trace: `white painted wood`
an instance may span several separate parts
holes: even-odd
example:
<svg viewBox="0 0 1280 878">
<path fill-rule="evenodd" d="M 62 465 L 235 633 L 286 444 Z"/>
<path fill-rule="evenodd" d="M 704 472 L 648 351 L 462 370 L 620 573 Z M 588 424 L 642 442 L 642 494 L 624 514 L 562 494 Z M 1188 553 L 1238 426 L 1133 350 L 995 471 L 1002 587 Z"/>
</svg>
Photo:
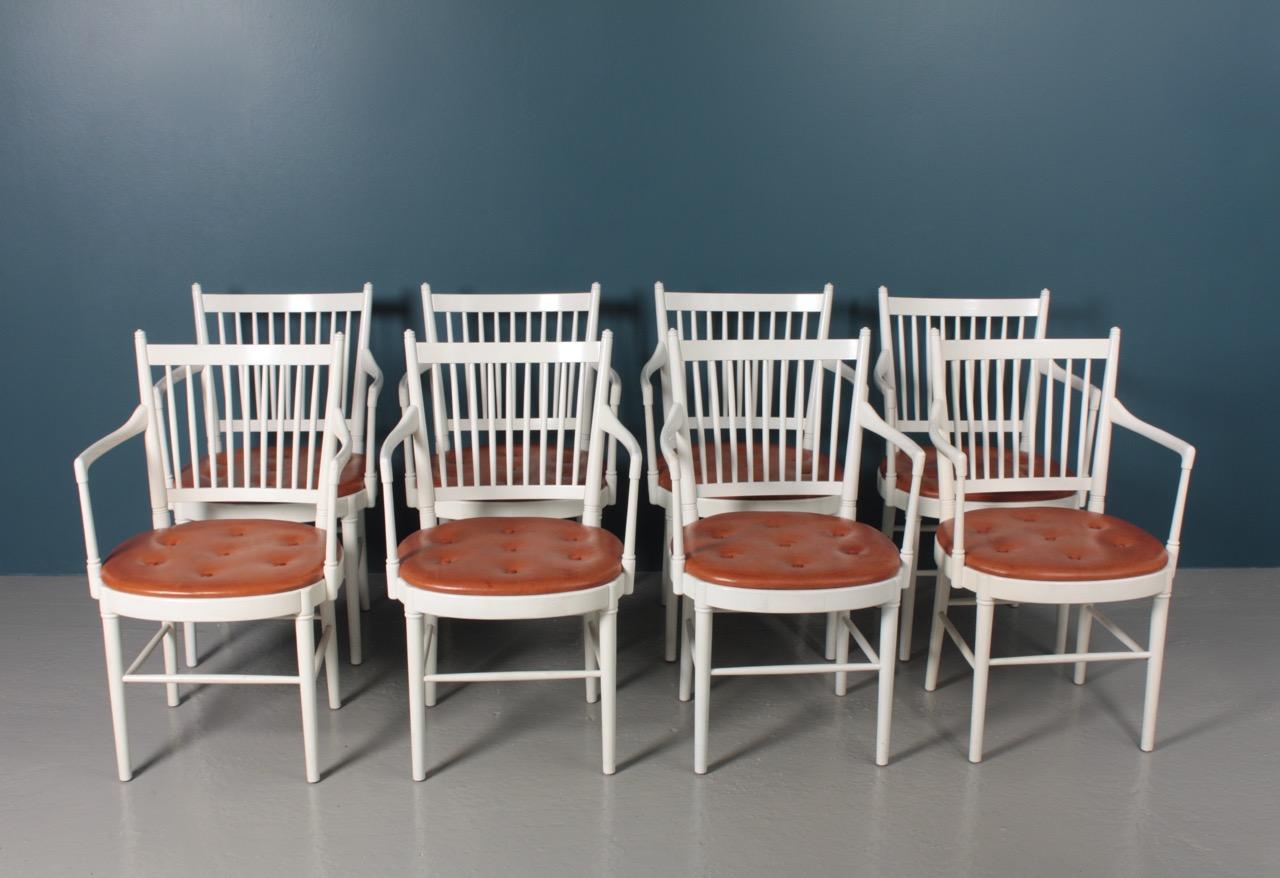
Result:
<svg viewBox="0 0 1280 878">
<path fill-rule="evenodd" d="M 354 445 L 340 406 L 343 338 L 339 332 L 330 344 L 149 345 L 141 330 L 134 336 L 140 404 L 125 424 L 75 458 L 74 468 L 80 496 L 90 594 L 98 600 L 103 623 L 108 680 L 120 780 L 131 779 L 124 693 L 125 682 L 163 683 L 170 706 L 177 705 L 180 683 L 286 683 L 300 686 L 303 702 L 304 750 L 307 780 L 318 781 L 314 729 L 314 680 L 320 666 L 327 665 L 331 707 L 338 707 L 332 604 L 343 582 L 337 538 L 337 481 Z M 153 528 L 172 526 L 175 508 L 224 500 L 241 504 L 279 502 L 311 509 L 306 518 L 325 532 L 325 556 L 322 580 L 300 589 L 268 595 L 218 598 L 154 597 L 118 591 L 103 582 L 89 477 L 91 467 L 102 455 L 137 435 L 143 435 Z M 176 669 L 176 625 L 200 622 L 264 620 L 284 617 L 296 619 L 300 676 L 181 674 Z M 290 440 L 318 463 L 318 478 L 310 468 L 277 468 L 273 479 L 265 474 L 266 453 L 244 455 L 245 467 L 235 463 L 219 476 L 217 466 L 200 475 L 200 461 L 220 451 L 234 457 L 237 450 L 275 448 Z M 120 615 L 159 622 L 161 628 L 127 670 L 124 666 L 119 621 Z M 163 647 L 164 674 L 136 672 L 159 643 Z M 315 650 L 313 622 L 318 607 L 322 618 L 321 652 Z M 187 640 L 189 658 L 195 643 Z"/>
<path fill-rule="evenodd" d="M 687 340 L 812 338 L 821 339 L 828 337 L 834 286 L 828 284 L 819 292 L 760 293 L 756 292 L 670 292 L 658 281 L 654 291 L 657 343 L 654 353 L 641 371 L 641 388 L 645 419 L 648 495 L 651 503 L 668 511 L 672 495 L 658 483 L 658 426 L 654 415 L 653 377 L 658 376 L 660 388 L 659 407 L 664 414 L 672 404 L 670 373 L 668 369 L 667 338 L 670 331 Z M 662 579 L 663 601 L 665 605 L 664 659 L 673 662 L 678 654 L 677 627 L 678 601 L 674 600 L 670 574 L 665 559 Z M 707 498 L 707 508 L 726 512 L 733 508 L 813 508 L 818 511 L 830 511 L 825 500 L 818 502 L 762 498 L 717 502 L 718 498 Z M 669 555 L 670 533 L 664 534 L 664 559 Z"/>
<path fill-rule="evenodd" d="M 672 474 L 670 568 L 674 593 L 684 600 L 680 698 L 686 701 L 691 689 L 695 703 L 694 771 L 707 771 L 710 697 L 712 616 L 716 610 L 768 613 L 823 613 L 836 620 L 839 632 L 831 645 L 834 664 L 731 668 L 729 674 L 834 673 L 836 694 L 845 692 L 847 672 L 877 670 L 880 684 L 876 755 L 878 765 L 888 761 L 899 594 L 913 577 L 924 450 L 880 418 L 867 401 L 867 363 L 871 336 L 865 328 L 857 339 L 740 339 L 682 340 L 674 328 L 669 331 L 663 356 L 672 400 L 659 440 Z M 910 455 L 914 469 L 898 573 L 879 583 L 820 589 L 739 587 L 702 581 L 685 570 L 684 527 L 692 521 L 717 514 L 705 503 L 733 489 L 750 501 L 792 495 L 827 498 L 834 517 L 855 521 L 863 431 L 869 430 Z M 847 619 L 849 610 L 880 607 L 882 624 L 878 654 Z M 847 660 L 850 635 L 871 661 L 851 665 Z M 792 469 L 786 469 L 787 450 L 810 452 Z M 695 455 L 701 452 L 703 479 L 693 479 Z M 748 479 L 726 478 L 725 460 L 731 472 L 745 468 Z M 753 457 L 755 448 L 762 449 L 758 465 Z"/>
<path fill-rule="evenodd" d="M 946 339 L 935 329 L 929 334 L 930 366 L 934 390 L 929 435 L 939 452 L 940 514 L 955 521 L 951 552 L 934 551 L 940 570 L 926 676 L 926 689 L 936 687 L 943 635 L 948 634 L 975 668 L 969 756 L 974 763 L 982 760 L 988 671 L 991 666 L 1072 663 L 1076 684 L 1085 683 L 1087 662 L 1145 659 L 1148 667 L 1141 746 L 1146 751 L 1153 747 L 1169 600 L 1177 565 L 1182 521 L 1195 450 L 1191 445 L 1133 416 L 1115 397 L 1120 331 L 1114 327 L 1105 339 Z M 1113 428 L 1126 428 L 1177 454 L 1181 463 L 1166 546 L 1169 559 L 1162 570 L 1146 575 L 1093 581 L 1028 579 L 997 576 L 972 569 L 965 564 L 965 517 L 972 508 L 965 495 L 1011 489 L 1049 490 L 1086 488 L 1088 510 L 1104 513 Z M 990 658 L 994 602 L 1058 603 L 1060 614 L 1054 654 Z M 1146 648 L 1100 613 L 1094 604 L 1153 598 L 1151 629 Z M 971 651 L 947 616 L 947 584 L 976 595 L 979 613 L 978 637 Z M 1043 463 L 1029 462 L 1029 472 L 1008 474 L 962 449 L 997 446 L 1002 440 L 1009 449 L 1041 450 Z M 1094 620 L 1121 642 L 1125 651 L 1090 652 L 1090 634 Z M 1065 605 L 1080 605 L 1075 653 L 1066 653 Z M 1032 401 L 1021 413 L 1001 409 L 998 400 L 1019 399 L 1022 392 Z"/>
<path fill-rule="evenodd" d="M 425 779 L 425 706 L 434 702 L 434 685 L 440 681 L 584 679 L 588 701 L 600 700 L 602 720 L 602 770 L 609 775 L 615 768 L 616 613 L 619 599 L 634 588 L 636 522 L 642 461 L 640 444 L 622 425 L 611 407 L 611 332 L 602 332 L 599 340 L 526 341 L 478 340 L 418 342 L 411 330 L 405 334 L 407 384 L 401 420 L 383 441 L 379 462 L 385 496 L 392 496 L 394 452 L 404 449 L 413 461 L 416 526 L 425 529 L 485 506 L 495 518 L 546 500 L 576 504 L 573 514 L 586 526 L 599 527 L 602 508 L 611 492 L 602 479 L 608 441 L 620 442 L 627 454 L 629 483 L 620 576 L 600 586 L 561 593 L 523 596 L 458 595 L 417 588 L 400 580 L 397 532 L 392 504 L 384 504 L 388 590 L 405 607 L 410 697 L 411 767 L 414 780 Z M 437 672 L 436 664 L 439 619 L 531 619 L 582 616 L 584 637 L 583 670 Z M 573 450 L 574 465 L 548 472 L 541 459 L 518 472 L 512 458 L 502 459 L 516 445 L 525 449 L 524 458 Z M 449 450 L 471 460 L 476 469 L 469 477 L 460 469 L 436 488 L 431 473 Z M 482 478 L 478 469 L 485 454 L 491 478 Z"/>
</svg>

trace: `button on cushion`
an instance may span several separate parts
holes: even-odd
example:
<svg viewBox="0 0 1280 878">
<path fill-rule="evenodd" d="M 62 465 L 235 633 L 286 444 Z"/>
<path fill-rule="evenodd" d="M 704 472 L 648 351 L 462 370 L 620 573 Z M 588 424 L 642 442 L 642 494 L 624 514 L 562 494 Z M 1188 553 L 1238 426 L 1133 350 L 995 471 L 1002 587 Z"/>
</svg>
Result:
<svg viewBox="0 0 1280 878">
<path fill-rule="evenodd" d="M 448 486 L 507 485 L 507 447 L 505 443 L 492 446 L 497 466 L 496 475 L 490 471 L 490 446 L 485 445 L 479 448 L 479 469 L 471 449 L 451 450 L 436 455 L 433 470 L 433 482 L 436 487 L 442 487 L 441 471 L 448 475 Z M 544 462 L 541 444 L 530 442 L 529 467 L 530 485 L 555 485 L 558 475 L 561 485 L 584 484 L 588 458 L 586 450 L 578 452 L 577 481 L 574 480 L 574 453 L 571 441 L 561 448 L 549 444 Z M 524 461 L 525 453 L 523 445 L 511 445 L 512 485 L 524 485 Z M 537 480 L 540 466 L 543 472 L 542 481 Z M 606 484 L 602 465 L 601 486 Z M 461 482 L 459 475 L 459 457 L 461 461 Z"/>
<path fill-rule="evenodd" d="M 278 593 L 306 587 L 322 580 L 325 555 L 325 533 L 312 526 L 293 522 L 249 519 L 217 521 L 195 521 L 136 535 L 116 548 L 105 561 L 101 570 L 102 581 L 113 590 L 155 597 L 201 598 L 240 597 Z"/>
<path fill-rule="evenodd" d="M 966 500 L 977 502 L 1045 502 L 1073 497 L 1076 492 L 1069 490 L 1055 491 L 1031 491 L 978 493 L 966 492 Z M 939 498 L 938 450 L 931 446 L 924 446 L 925 456 L 925 467 L 921 480 L 920 497 Z M 897 451 L 896 456 L 896 486 L 900 491 L 910 492 L 912 477 L 912 461 L 905 452 Z M 987 448 L 989 471 L 993 476 L 999 473 L 999 448 Z M 1005 449 L 1004 460 L 1006 477 L 1013 478 L 1014 456 L 1011 450 Z M 1025 477 L 1029 470 L 1030 459 L 1027 453 L 1019 453 L 1018 472 Z M 1038 455 L 1034 459 L 1035 473 L 1044 473 L 1045 460 Z M 884 477 L 888 470 L 888 458 L 883 458 L 879 466 L 880 476 Z M 982 473 L 982 461 L 977 460 L 978 474 Z M 1058 465 L 1054 462 L 1050 464 L 1055 472 Z"/>
<path fill-rule="evenodd" d="M 1089 581 L 1125 578 L 1159 572 L 1169 560 L 1166 550 L 1157 539 L 1139 527 L 1111 516 L 1074 509 L 1055 507 L 990 508 L 965 513 L 965 567 L 1008 578 L 1048 581 Z M 936 535 L 938 545 L 950 555 L 954 538 L 954 519 L 939 523 Z"/>
<path fill-rule="evenodd" d="M 722 460 L 724 479 L 719 479 L 714 456 L 715 447 L 707 449 L 707 464 L 711 481 L 762 481 L 764 477 L 764 448 L 756 442 L 749 450 L 745 443 L 724 443 L 718 445 Z M 811 479 L 814 453 L 805 449 L 798 456 L 795 448 L 771 445 L 769 458 L 770 466 L 769 479 L 778 479 L 781 462 L 784 480 Z M 831 478 L 829 460 L 826 455 L 818 454 L 818 476 L 820 480 L 838 481 L 843 479 L 843 470 L 838 462 Z M 672 487 L 671 474 L 664 454 L 657 457 L 658 484 L 669 492 Z M 697 483 L 706 484 L 702 469 L 702 457 L 698 445 L 694 443 L 692 458 L 694 478 Z M 735 451 L 737 456 L 737 471 L 735 479 L 733 459 Z M 796 467 L 798 458 L 801 468 L 798 478 Z M 750 473 L 747 464 L 749 459 L 752 464 Z"/>
<path fill-rule="evenodd" d="M 213 459 L 213 465 L 209 457 L 203 458 L 199 465 L 200 487 L 212 487 L 211 466 L 216 465 L 219 486 L 275 488 L 277 484 L 278 458 L 282 463 L 283 476 L 279 484 L 285 488 L 295 488 L 294 479 L 293 446 L 285 446 L 278 457 L 275 446 L 268 446 L 265 455 L 266 481 L 261 480 L 263 456 L 261 448 L 237 449 L 228 464 L 228 453 L 220 452 Z M 338 496 L 347 496 L 358 492 L 364 488 L 365 455 L 353 453 L 342 471 L 338 489 Z M 307 485 L 306 467 L 309 457 L 312 463 L 312 487 L 318 487 L 320 464 L 318 448 L 313 456 L 304 445 L 299 458 L 296 487 L 305 489 Z M 193 468 L 188 465 L 179 476 L 179 487 L 195 487 Z M 245 484 L 245 456 L 249 458 L 249 484 Z"/>
<path fill-rule="evenodd" d="M 851 586 L 881 582 L 898 574 L 900 566 L 899 550 L 885 535 L 868 525 L 828 515 L 806 512 L 746 512 L 725 513 L 701 519 L 685 527 L 685 571 L 703 581 L 746 588 L 775 589 L 809 589 Z"/>
<path fill-rule="evenodd" d="M 400 577 L 405 583 L 423 589 L 454 594 L 480 596 L 522 596 L 568 592 L 608 584 L 621 574 L 622 541 L 608 531 L 566 520 L 530 517 L 483 517 L 454 521 L 414 533 L 399 545 Z"/>
</svg>

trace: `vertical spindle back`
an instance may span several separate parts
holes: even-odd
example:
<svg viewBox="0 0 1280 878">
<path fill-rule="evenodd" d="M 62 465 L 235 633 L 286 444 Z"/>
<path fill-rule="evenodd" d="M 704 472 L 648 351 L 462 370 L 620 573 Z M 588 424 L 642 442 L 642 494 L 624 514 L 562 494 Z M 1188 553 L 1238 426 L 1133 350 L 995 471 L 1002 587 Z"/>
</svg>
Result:
<svg viewBox="0 0 1280 878">
<path fill-rule="evenodd" d="M 417 342 L 413 332 L 406 333 L 406 374 L 420 378 L 408 381 L 409 403 L 419 411 L 419 435 L 427 436 L 426 424 L 444 425 L 444 434 L 432 429 L 430 445 L 414 445 L 414 469 L 434 476 L 417 478 L 418 509 L 426 517 L 439 501 L 579 499 L 598 525 L 605 442 L 589 411 L 607 405 L 608 380 L 594 380 L 594 375 L 609 375 L 612 335 L 606 330 L 599 341 L 471 341 Z"/>
<path fill-rule="evenodd" d="M 548 342 L 598 342 L 600 286 L 597 282 L 584 292 L 503 293 L 435 293 L 425 282 L 421 288 L 425 334 L 427 343 Z M 475 377 L 479 384 L 469 390 L 474 393 L 478 407 L 473 417 L 486 418 L 485 405 L 490 396 L 485 371 L 476 369 Z M 438 420 L 433 424 L 437 444 L 447 448 L 452 440 L 450 425 Z M 595 371 L 588 369 L 587 380 L 580 389 L 590 400 Z M 433 385 L 433 395 L 443 394 L 443 387 Z M 444 407 L 434 407 L 437 418 L 445 411 Z M 434 373 L 433 382 L 437 381 L 442 373 Z"/>
<path fill-rule="evenodd" d="M 1106 411 L 1115 391 L 1115 369 L 1119 343 L 1119 329 L 1102 339 L 944 339 L 936 327 L 930 334 L 935 424 L 942 423 L 948 443 L 966 453 L 966 493 L 990 493 L 1070 490 L 1104 497 L 1110 433 Z M 950 468 L 943 465 L 940 470 L 944 498 L 949 491 Z"/>
<path fill-rule="evenodd" d="M 685 506 L 701 498 L 763 498 L 839 496 L 849 510 L 856 495 L 861 444 L 860 403 L 866 396 L 866 355 L 871 339 L 865 328 L 857 339 L 682 340 L 672 327 L 667 338 L 673 401 L 686 411 L 683 439 L 690 446 L 689 470 L 681 472 L 681 501 Z"/>
<path fill-rule="evenodd" d="M 930 404 L 929 389 L 929 332 L 936 328 L 944 339 L 1017 339 L 1046 337 L 1050 292 L 1047 288 L 1036 298 L 991 299 L 987 298 L 892 297 L 883 285 L 879 290 L 879 304 L 881 359 L 878 373 L 888 371 L 894 392 L 885 394 L 885 417 L 890 424 L 907 434 L 928 432 Z"/>
<path fill-rule="evenodd" d="M 339 387 L 341 410 L 351 433 L 354 453 L 364 453 L 366 424 L 364 403 L 370 377 L 360 363 L 369 353 L 372 285 L 366 283 L 360 292 L 292 293 L 205 293 L 198 283 L 192 287 L 197 341 L 203 344 L 240 344 L 313 345 L 330 343 L 339 336 L 343 339 L 342 364 Z"/>
<path fill-rule="evenodd" d="M 143 332 L 136 333 L 139 390 L 150 417 L 147 438 L 154 498 L 163 495 L 166 505 L 219 502 L 321 504 L 330 493 L 328 469 L 337 450 L 337 437 L 347 433 L 341 412 L 342 356 L 346 349 L 343 333 L 337 332 L 330 343 L 179 345 L 148 344 Z"/>
</svg>

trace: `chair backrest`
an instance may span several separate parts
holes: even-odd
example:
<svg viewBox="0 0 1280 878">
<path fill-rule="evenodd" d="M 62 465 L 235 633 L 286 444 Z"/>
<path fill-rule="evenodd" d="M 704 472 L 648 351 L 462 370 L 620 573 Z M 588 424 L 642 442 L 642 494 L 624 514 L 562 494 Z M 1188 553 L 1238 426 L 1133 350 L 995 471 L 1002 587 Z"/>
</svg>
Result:
<svg viewBox="0 0 1280 878">
<path fill-rule="evenodd" d="M 838 497 L 841 516 L 854 518 L 861 447 L 861 407 L 866 401 L 867 354 L 871 335 L 865 328 L 857 339 L 681 340 L 673 327 L 667 337 L 673 401 L 686 413 L 678 442 L 689 450 L 681 456 L 680 492 L 686 520 L 696 517 L 695 504 L 701 498 L 778 498 L 788 496 Z M 700 480 L 693 477 L 694 466 L 701 472 Z"/>
<path fill-rule="evenodd" d="M 182 503 L 267 502 L 316 505 L 318 522 L 332 509 L 334 489 L 330 471 L 339 438 L 349 435 L 341 415 L 341 384 L 344 337 L 339 331 L 329 344 L 149 344 L 141 330 L 135 336 L 139 393 L 149 417 L 146 440 L 152 508 L 158 512 Z"/>
<path fill-rule="evenodd" d="M 1114 399 L 1120 332 L 1114 328 L 1106 339 L 946 339 L 934 328 L 929 339 L 934 392 L 931 435 L 966 453 L 965 494 L 1068 490 L 1088 493 L 1089 509 L 1103 511 L 1111 434 L 1108 411 Z M 940 464 L 939 475 L 944 517 L 952 515 L 955 496 L 951 467 Z"/>
<path fill-rule="evenodd" d="M 421 290 L 426 342 L 598 342 L 600 285 L 594 282 L 586 292 L 481 293 L 434 293 L 428 284 L 422 283 Z M 445 411 L 444 407 L 433 407 L 436 443 L 447 448 L 451 441 L 449 426 L 440 419 Z M 482 383 L 474 388 L 464 387 L 463 393 L 473 390 L 482 407 L 488 396 L 485 384 L 487 377 L 482 370 L 477 370 L 477 379 Z M 432 375 L 434 397 L 443 393 L 439 371 Z M 594 370 L 588 370 L 587 377 L 594 383 Z M 468 373 L 463 380 L 471 380 Z"/>
<path fill-rule="evenodd" d="M 1050 292 L 1047 288 L 1036 298 L 959 298 L 890 296 L 887 288 L 882 285 L 879 289 L 880 359 L 877 364 L 877 374 L 888 379 L 892 390 L 885 392 L 885 421 L 906 433 L 923 433 L 929 430 L 930 399 L 929 394 L 928 340 L 931 329 L 938 329 L 944 339 L 1017 339 L 1046 337 Z M 887 391 L 883 380 L 880 389 Z"/>
<path fill-rule="evenodd" d="M 339 389 L 341 410 L 351 433 L 354 453 L 364 453 L 366 425 L 365 401 L 370 376 L 361 363 L 369 355 L 372 285 L 367 282 L 359 292 L 292 293 L 205 293 L 199 284 L 193 284 L 192 290 L 197 342 L 204 344 L 246 344 L 313 345 L 331 342 L 340 336 L 344 341 Z"/>
<path fill-rule="evenodd" d="M 411 331 L 405 334 L 406 375 L 420 377 L 408 380 L 409 404 L 417 408 L 419 436 L 427 436 L 426 422 L 445 425 L 445 436 L 432 429 L 430 445 L 415 442 L 413 450 L 418 492 L 417 504 L 424 528 L 432 523 L 436 503 L 448 501 L 579 499 L 584 503 L 583 523 L 599 525 L 605 441 L 589 412 L 607 405 L 607 381 L 593 381 L 591 375 L 608 374 L 613 336 L 606 330 L 599 341 L 488 341 L 418 342 Z"/>
</svg>

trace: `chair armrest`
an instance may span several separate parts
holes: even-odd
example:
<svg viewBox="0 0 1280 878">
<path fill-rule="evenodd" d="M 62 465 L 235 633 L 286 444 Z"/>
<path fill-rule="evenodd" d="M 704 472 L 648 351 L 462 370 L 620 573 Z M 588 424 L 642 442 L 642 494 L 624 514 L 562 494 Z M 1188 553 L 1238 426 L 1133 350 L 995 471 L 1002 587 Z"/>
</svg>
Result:
<svg viewBox="0 0 1280 878">
<path fill-rule="evenodd" d="M 951 443 L 947 430 L 946 403 L 942 398 L 934 400 L 930 410 L 929 431 L 930 440 L 937 452 L 939 480 L 939 495 L 940 507 L 939 522 L 954 518 L 955 522 L 952 557 L 956 562 L 954 585 L 961 588 L 964 571 L 964 553 L 965 478 L 968 472 L 967 455 Z"/>
<path fill-rule="evenodd" d="M 905 452 L 912 461 L 912 476 L 904 524 L 904 537 L 901 555 L 904 563 L 914 570 L 914 553 L 920 526 L 919 496 L 925 464 L 925 452 L 919 444 L 884 420 L 865 397 L 860 403 L 860 419 L 865 428 L 885 439 L 887 456 L 892 459 L 896 456 L 895 449 Z"/>
<path fill-rule="evenodd" d="M 671 500 L 669 507 L 672 520 L 671 568 L 673 584 L 677 589 L 677 594 L 681 593 L 678 572 L 682 572 L 684 559 L 683 532 L 684 509 L 680 457 L 681 449 L 687 455 L 692 454 L 682 433 L 687 419 L 682 405 L 675 403 L 668 410 L 659 439 L 661 448 L 672 478 Z"/>
<path fill-rule="evenodd" d="M 653 408 L 654 399 L 653 395 L 652 378 L 657 371 L 665 367 L 668 362 L 668 354 L 665 344 L 660 340 L 653 354 L 641 370 L 641 382 L 642 404 L 644 409 L 645 427 L 646 459 L 648 464 L 648 486 L 651 498 L 657 487 L 658 459 L 659 450 L 657 446 Z"/>
<path fill-rule="evenodd" d="M 623 546 L 622 565 L 627 578 L 626 593 L 630 594 L 634 588 L 635 564 L 635 535 L 637 519 L 637 509 L 640 479 L 643 467 L 642 451 L 639 443 L 632 433 L 624 426 L 612 410 L 604 409 L 597 413 L 598 423 L 602 430 L 624 447 L 628 457 L 628 480 L 629 484 Z"/>
<path fill-rule="evenodd" d="M 383 440 L 378 457 L 383 493 L 384 526 L 386 546 L 386 560 L 389 594 L 394 595 L 398 573 L 398 544 L 394 504 L 391 500 L 394 478 L 392 459 L 397 448 L 403 446 L 407 462 L 411 456 L 413 440 L 417 432 L 419 414 L 416 406 L 406 406 L 398 422 Z M 420 514 L 431 513 L 431 510 L 420 510 Z M 430 519 L 434 524 L 434 513 Z"/>
<path fill-rule="evenodd" d="M 366 393 L 366 421 L 364 439 L 366 447 L 370 449 L 376 447 L 375 437 L 377 404 L 384 382 L 384 375 L 370 352 L 366 350 L 361 353 L 360 366 L 372 379 Z M 377 503 L 377 472 L 373 454 L 367 454 L 365 468 L 365 486 L 371 504 Z"/>
<path fill-rule="evenodd" d="M 138 405 L 123 425 L 92 444 L 75 458 L 73 466 L 79 494 L 86 552 L 86 565 L 91 595 L 96 598 L 100 581 L 99 576 L 101 561 L 89 486 L 89 468 L 102 456 L 131 438 L 144 433 L 148 426 L 149 418 L 147 409 L 142 405 Z"/>
<path fill-rule="evenodd" d="M 1117 399 L 1112 398 L 1109 416 L 1112 424 L 1128 430 L 1178 454 L 1181 459 L 1179 480 L 1167 543 L 1167 548 L 1175 559 L 1180 545 L 1180 536 L 1191 471 L 1194 465 L 1196 450 L 1194 446 L 1162 429 L 1143 421 L 1134 415 Z"/>
</svg>

